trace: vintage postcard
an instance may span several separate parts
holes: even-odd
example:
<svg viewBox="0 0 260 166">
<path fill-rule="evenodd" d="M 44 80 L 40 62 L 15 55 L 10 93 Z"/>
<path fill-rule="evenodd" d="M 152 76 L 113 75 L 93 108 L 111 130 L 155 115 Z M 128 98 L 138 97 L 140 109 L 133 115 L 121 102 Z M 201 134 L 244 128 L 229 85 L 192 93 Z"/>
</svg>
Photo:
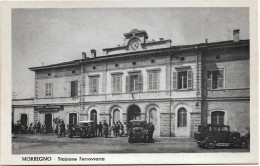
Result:
<svg viewBox="0 0 260 166">
<path fill-rule="evenodd" d="M 179 1 L 122 1 L 24 2 L 1 2 L 1 8 L 1 154 L 1 164 L 28 165 L 99 164 L 258 164 L 258 52 L 257 33 L 258 17 L 256 0 L 246 1 L 226 1 L 194 1 L 190 3 Z"/>
</svg>

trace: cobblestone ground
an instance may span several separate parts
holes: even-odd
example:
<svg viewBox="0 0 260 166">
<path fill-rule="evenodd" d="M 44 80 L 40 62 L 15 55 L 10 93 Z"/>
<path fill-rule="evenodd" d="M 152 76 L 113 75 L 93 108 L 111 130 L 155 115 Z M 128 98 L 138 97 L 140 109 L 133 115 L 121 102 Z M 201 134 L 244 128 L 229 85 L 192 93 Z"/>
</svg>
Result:
<svg viewBox="0 0 260 166">
<path fill-rule="evenodd" d="M 192 138 L 187 138 L 165 137 L 155 138 L 153 143 L 128 143 L 127 137 L 105 138 L 100 137 L 90 138 L 83 139 L 78 137 L 72 138 L 65 137 L 61 138 L 57 138 L 57 136 L 53 134 L 40 135 L 36 134 L 32 135 L 28 134 L 16 134 L 12 140 L 12 153 L 15 154 L 72 154 L 95 153 L 207 153 L 214 152 L 212 153 L 221 152 L 247 152 L 251 151 L 248 149 L 232 148 L 224 147 L 213 149 L 203 149 L 199 148 Z"/>
</svg>

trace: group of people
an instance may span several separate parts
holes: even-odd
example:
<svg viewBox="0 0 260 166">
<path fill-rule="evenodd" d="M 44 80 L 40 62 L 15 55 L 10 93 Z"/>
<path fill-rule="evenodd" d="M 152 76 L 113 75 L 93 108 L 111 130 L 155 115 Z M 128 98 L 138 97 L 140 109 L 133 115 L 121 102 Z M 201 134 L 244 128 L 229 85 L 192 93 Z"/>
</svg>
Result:
<svg viewBox="0 0 260 166">
<path fill-rule="evenodd" d="M 107 121 L 104 121 L 103 125 L 100 121 L 99 124 L 96 125 L 96 136 L 102 137 L 105 136 L 103 137 L 108 137 L 108 133 L 109 127 L 107 123 L 105 122 Z"/>
<path fill-rule="evenodd" d="M 65 138 L 65 125 L 63 120 L 61 123 L 57 123 L 56 128 L 56 133 L 58 136 L 58 138 L 64 136 Z"/>
<path fill-rule="evenodd" d="M 20 124 L 21 123 L 14 123 L 12 126 L 12 133 L 17 134 L 39 134 L 48 133 L 52 133 L 53 129 L 52 126 L 43 125 L 42 126 L 40 122 L 35 123 L 37 124 L 34 124 L 34 126 L 32 122 L 29 126 Z"/>
<path fill-rule="evenodd" d="M 100 123 L 95 126 L 97 126 L 96 130 L 97 128 L 97 133 L 96 135 L 100 137 L 104 137 L 103 136 L 107 137 L 109 130 L 111 131 L 111 136 L 114 137 L 127 135 L 127 130 L 126 121 L 124 124 L 119 121 L 117 122 L 115 122 L 111 125 L 113 126 L 109 126 L 106 122 L 105 120 L 104 123 L 98 122 Z"/>
<path fill-rule="evenodd" d="M 127 135 L 127 126 L 125 121 L 123 124 L 119 121 L 118 122 L 114 122 L 111 127 L 110 130 L 111 128 L 111 136 L 115 137 L 119 136 L 123 136 Z"/>
</svg>

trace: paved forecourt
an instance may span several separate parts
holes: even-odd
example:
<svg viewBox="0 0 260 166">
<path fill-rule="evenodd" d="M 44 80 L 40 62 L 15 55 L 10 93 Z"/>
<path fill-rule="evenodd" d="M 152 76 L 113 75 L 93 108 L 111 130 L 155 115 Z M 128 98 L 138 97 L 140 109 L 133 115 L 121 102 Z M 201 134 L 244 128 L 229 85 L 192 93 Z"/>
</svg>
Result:
<svg viewBox="0 0 260 166">
<path fill-rule="evenodd" d="M 156 138 L 154 139 L 154 143 L 128 143 L 127 137 L 113 137 L 105 138 L 101 137 L 87 138 L 85 139 L 77 137 L 73 138 L 63 137 L 58 139 L 56 135 L 50 134 L 43 135 L 33 134 L 35 135 L 27 134 L 16 134 L 14 138 L 12 138 L 12 153 L 15 154 L 70 154 L 93 153 L 190 153 L 223 152 L 247 152 L 251 151 L 248 149 L 232 148 L 224 147 L 213 149 L 202 149 L 198 147 L 196 142 L 191 138 L 162 137 Z"/>
</svg>

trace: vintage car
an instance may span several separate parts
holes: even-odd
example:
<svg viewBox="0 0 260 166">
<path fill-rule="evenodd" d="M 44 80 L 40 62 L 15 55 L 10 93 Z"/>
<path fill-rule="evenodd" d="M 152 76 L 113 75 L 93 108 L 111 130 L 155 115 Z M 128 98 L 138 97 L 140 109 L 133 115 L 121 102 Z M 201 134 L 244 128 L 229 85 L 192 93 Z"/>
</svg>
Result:
<svg viewBox="0 0 260 166">
<path fill-rule="evenodd" d="M 248 133 L 242 136 L 241 137 L 240 141 L 241 143 L 240 142 L 241 148 L 245 148 L 244 149 L 250 148 L 250 133 Z"/>
<path fill-rule="evenodd" d="M 75 136 L 79 136 L 83 138 L 92 137 L 94 137 L 96 134 L 96 126 L 94 121 L 79 121 L 78 124 L 74 125 L 69 125 L 68 130 L 68 134 L 70 138 L 74 137 Z"/>
<path fill-rule="evenodd" d="M 150 142 L 152 141 L 152 137 L 151 133 L 152 133 L 147 126 L 147 122 L 146 121 L 136 120 L 132 120 L 129 122 L 128 135 L 128 141 L 129 143 L 138 142 Z"/>
<path fill-rule="evenodd" d="M 203 148 L 207 148 L 212 149 L 216 147 L 217 146 L 229 146 L 236 147 L 234 146 L 242 147 L 241 144 L 242 143 L 240 133 L 238 132 L 232 132 L 230 131 L 230 127 L 226 125 L 217 125 L 209 124 L 207 125 L 202 125 L 198 126 L 198 132 L 195 132 L 194 134 L 194 138 L 199 146 L 199 147 Z"/>
</svg>

